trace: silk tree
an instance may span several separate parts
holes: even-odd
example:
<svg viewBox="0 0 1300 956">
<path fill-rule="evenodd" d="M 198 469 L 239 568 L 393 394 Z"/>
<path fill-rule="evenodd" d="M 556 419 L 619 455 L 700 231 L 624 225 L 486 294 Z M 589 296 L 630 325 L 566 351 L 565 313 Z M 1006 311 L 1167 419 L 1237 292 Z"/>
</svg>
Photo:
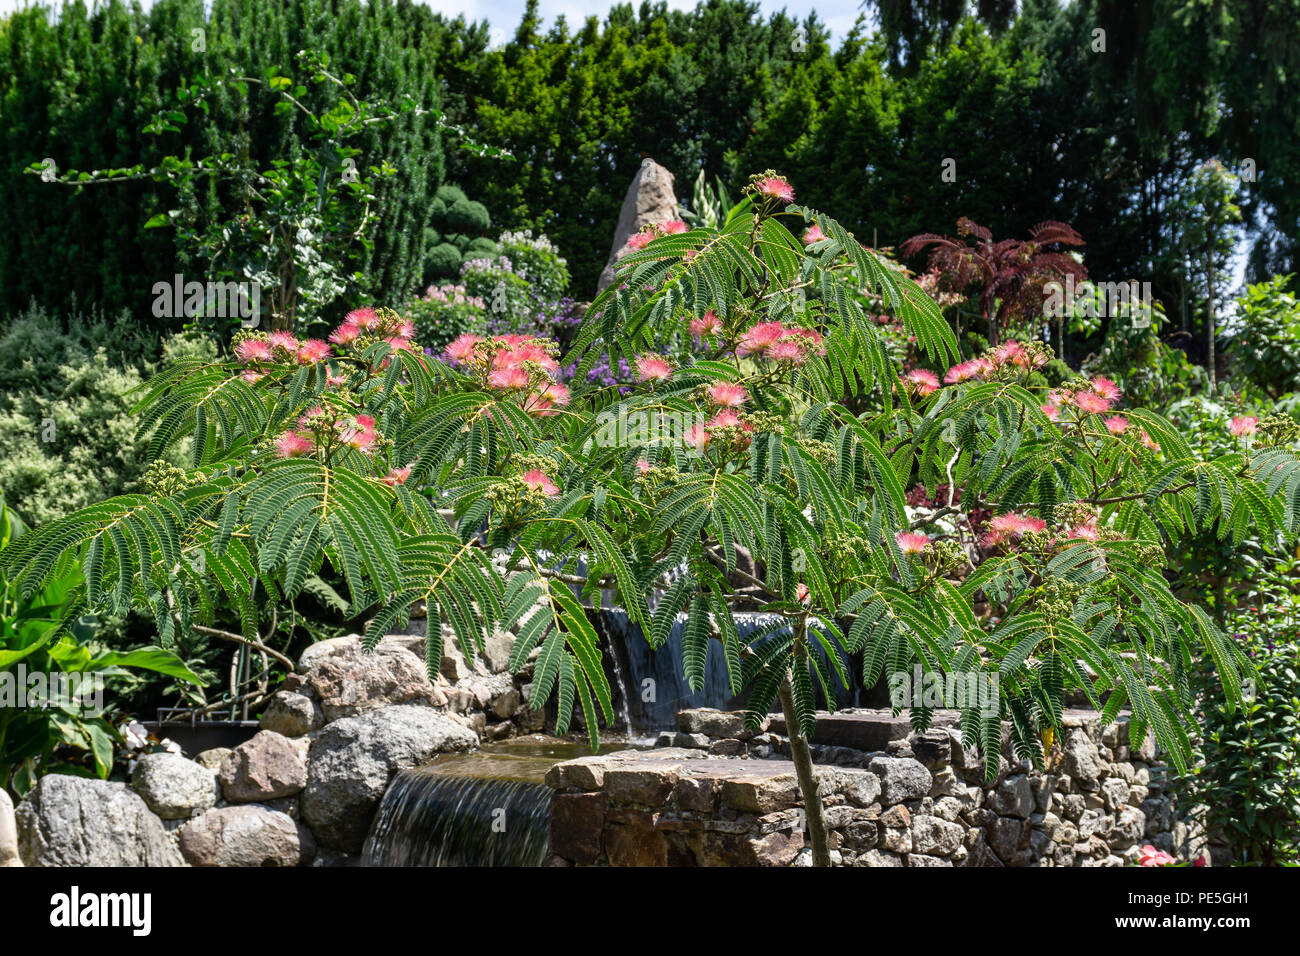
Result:
<svg viewBox="0 0 1300 956">
<path fill-rule="evenodd" d="M 20 590 L 30 594 L 74 558 L 84 571 L 70 614 L 140 607 L 152 612 L 163 642 L 234 612 L 241 624 L 227 638 L 267 650 L 262 623 L 317 576 L 333 574 L 370 647 L 424 604 L 430 674 L 441 665 L 443 622 L 471 657 L 494 625 L 514 629 L 513 668 L 535 655 L 530 705 L 556 699 L 560 735 L 580 711 L 593 744 L 614 710 L 589 604 L 609 590 L 655 648 L 683 621 L 683 667 L 690 686 L 702 688 L 710 647 L 720 647 L 733 693 L 746 693 L 752 725 L 777 706 L 784 712 L 816 864 L 831 862 L 811 739 L 818 704 L 834 707 L 833 685 L 859 666 L 865 683 L 916 667 L 998 684 L 997 707 L 961 707 L 963 742 L 983 750 L 990 779 L 997 773 L 1006 721 L 1015 755 L 1041 768 L 1061 730 L 1065 694 L 1080 689 L 1109 721 L 1127 706 L 1135 745 L 1150 731 L 1181 770 L 1191 761 L 1189 669 L 1208 656 L 1233 702 L 1250 664 L 1199 607 L 1178 601 L 1161 573 L 1166 547 L 1187 533 L 1211 528 L 1228 540 L 1255 533 L 1295 535 L 1300 519 L 1300 463 L 1281 419 L 1238 452 L 1204 461 L 1160 415 L 1122 405 L 1112 382 L 1079 378 L 1044 396 L 1029 388 L 1030 372 L 1048 359 L 1045 345 L 1008 341 L 937 378 L 917 370 L 901 376 L 863 303 L 883 299 L 935 363 L 957 361 L 956 342 L 934 303 L 827 214 L 795 204 L 791 184 L 773 172 L 757 176 L 718 228 L 650 227 L 620 263 L 616 283 L 593 304 L 567 361 L 579 364 L 575 382 L 604 354 L 637 366 L 641 381 L 625 395 L 595 387 L 572 393 L 557 381 L 555 347 L 527 336 L 461 337 L 439 359 L 421 355 L 396 314 L 368 309 L 352 313 L 326 344 L 282 333 L 240 332 L 231 362 L 186 361 L 148 383 L 140 413 L 153 455 L 185 436 L 193 438 L 190 468 L 156 468 L 146 491 L 107 500 L 24 535 L 4 556 Z M 944 483 L 950 492 L 937 512 L 909 519 L 906 489 Z M 773 624 L 741 639 L 736 614 L 750 608 L 774 614 Z M 912 724 L 927 727 L 934 711 L 914 701 Z"/>
</svg>

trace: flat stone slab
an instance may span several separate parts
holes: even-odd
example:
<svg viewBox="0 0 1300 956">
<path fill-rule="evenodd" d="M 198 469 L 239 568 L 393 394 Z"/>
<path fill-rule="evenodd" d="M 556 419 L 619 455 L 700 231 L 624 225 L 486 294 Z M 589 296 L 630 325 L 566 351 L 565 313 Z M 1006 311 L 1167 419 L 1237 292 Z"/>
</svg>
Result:
<svg viewBox="0 0 1300 956">
<path fill-rule="evenodd" d="M 889 742 L 906 739 L 915 733 L 906 713 L 894 716 L 887 710 L 860 710 L 832 713 L 818 712 L 812 742 L 819 745 L 844 747 L 865 752 L 885 751 Z M 960 714 L 956 711 L 935 711 L 931 728 L 960 727 Z M 789 736 L 783 715 L 772 715 L 769 731 L 782 736 Z"/>
</svg>

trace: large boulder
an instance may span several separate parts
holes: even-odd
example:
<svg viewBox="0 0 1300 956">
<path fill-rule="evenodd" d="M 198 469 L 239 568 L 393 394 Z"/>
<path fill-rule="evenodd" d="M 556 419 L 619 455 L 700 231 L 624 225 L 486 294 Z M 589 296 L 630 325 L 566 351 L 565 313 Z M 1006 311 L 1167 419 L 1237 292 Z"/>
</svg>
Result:
<svg viewBox="0 0 1300 956">
<path fill-rule="evenodd" d="M 154 813 L 165 820 L 188 819 L 214 806 L 220 797 L 216 774 L 211 770 L 176 753 L 161 752 L 143 755 L 137 762 L 131 776 L 132 787 Z"/>
<path fill-rule="evenodd" d="M 307 768 L 304 750 L 306 742 L 298 743 L 274 731 L 262 730 L 249 740 L 234 749 L 222 764 L 219 776 L 222 792 L 229 803 L 255 803 L 296 795 L 307 786 Z"/>
<path fill-rule="evenodd" d="M 302 658 L 309 665 L 305 675 L 306 683 L 319 701 L 326 723 L 395 704 L 417 703 L 432 704 L 436 696 L 424 662 L 400 642 L 384 639 L 370 653 L 364 650 L 359 638 L 335 639 L 340 642 L 309 657 L 310 647 Z"/>
<path fill-rule="evenodd" d="M 251 804 L 211 810 L 181 827 L 178 834 L 181 854 L 193 866 L 290 867 L 308 863 L 315 856 L 315 845 L 311 833 L 286 814 L 260 805 Z"/>
<path fill-rule="evenodd" d="M 677 218 L 678 206 L 674 191 L 674 177 L 668 170 L 651 159 L 646 158 L 637 172 L 624 199 L 607 263 L 598 280 L 597 294 L 613 283 L 615 262 L 625 253 L 628 239 L 646 224 L 659 223 Z"/>
<path fill-rule="evenodd" d="M 144 800 L 125 784 L 57 774 L 45 775 L 16 811 L 20 855 L 27 866 L 184 866 L 184 861 L 159 817 L 150 811 Z"/>
<path fill-rule="evenodd" d="M 385 789 L 396 772 L 426 763 L 435 753 L 470 750 L 479 743 L 475 732 L 428 707 L 400 705 L 329 723 L 312 742 L 308 762 L 308 782 L 300 803 L 301 814 L 322 846 L 354 853 L 360 850 Z"/>
<path fill-rule="evenodd" d="M 22 862 L 19 854 L 17 826 L 12 802 L 7 792 L 0 788 L 0 867 L 21 866 Z"/>
</svg>

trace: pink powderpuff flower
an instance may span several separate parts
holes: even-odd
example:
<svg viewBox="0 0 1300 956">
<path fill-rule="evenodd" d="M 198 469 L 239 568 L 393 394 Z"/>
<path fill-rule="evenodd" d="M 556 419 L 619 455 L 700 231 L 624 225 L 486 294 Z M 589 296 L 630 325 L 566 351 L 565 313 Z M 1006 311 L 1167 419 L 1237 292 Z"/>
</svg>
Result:
<svg viewBox="0 0 1300 956">
<path fill-rule="evenodd" d="M 1239 437 L 1253 435 L 1257 432 L 1257 428 L 1259 420 L 1256 416 L 1240 416 L 1232 418 L 1230 425 L 1230 429 L 1233 435 Z"/>
<path fill-rule="evenodd" d="M 654 233 L 647 231 L 642 231 L 633 234 L 628 239 L 626 245 L 628 248 L 634 251 L 642 249 L 655 239 Z"/>
<path fill-rule="evenodd" d="M 734 409 L 723 409 L 705 424 L 710 428 L 731 427 L 741 426 L 741 420 L 739 415 Z"/>
<path fill-rule="evenodd" d="M 651 469 L 653 467 L 649 461 L 643 458 L 639 458 L 636 463 L 639 474 L 643 475 L 647 474 Z"/>
<path fill-rule="evenodd" d="M 1095 414 L 1100 414 L 1110 410 L 1111 406 L 1111 400 L 1096 392 L 1081 392 L 1073 396 L 1074 403 L 1085 412 Z"/>
<path fill-rule="evenodd" d="M 344 426 L 341 430 L 341 436 L 344 442 L 354 449 L 368 454 L 375 443 L 377 436 L 375 429 L 375 419 L 371 416 L 363 414 L 355 415 L 355 426 Z"/>
<path fill-rule="evenodd" d="M 1159 451 L 1160 447 L 1144 429 L 1141 433 L 1141 441 L 1144 446 L 1150 450 L 1155 451 Z"/>
<path fill-rule="evenodd" d="M 783 338 L 788 339 L 792 338 L 807 346 L 818 354 L 823 356 L 827 353 L 823 341 L 823 337 L 821 333 L 813 329 L 797 327 L 790 330 Z"/>
<path fill-rule="evenodd" d="M 368 307 L 362 307 L 348 313 L 345 317 L 345 323 L 364 331 L 369 331 L 379 326 L 383 322 L 374 308 Z"/>
<path fill-rule="evenodd" d="M 664 381 L 670 378 L 673 372 L 673 366 L 662 357 L 650 354 L 643 354 L 636 359 L 637 370 L 640 381 L 645 382 L 657 382 Z"/>
<path fill-rule="evenodd" d="M 796 341 L 784 339 L 768 346 L 765 352 L 766 356 L 774 361 L 797 365 L 801 365 L 806 361 L 807 355 L 805 348 Z"/>
<path fill-rule="evenodd" d="M 1009 365 L 1020 367 L 1027 367 L 1031 364 L 1029 355 L 1021 344 L 1015 340 L 1008 340 L 994 349 L 990 356 L 990 360 L 995 368 Z"/>
<path fill-rule="evenodd" d="M 1027 533 L 1041 531 L 1046 528 L 1046 522 L 1041 519 L 1010 512 L 994 517 L 989 523 L 989 531 L 984 540 L 985 547 L 997 546 L 1017 539 Z"/>
<path fill-rule="evenodd" d="M 1066 535 L 1066 539 L 1077 540 L 1097 541 L 1100 537 L 1100 532 L 1095 523 L 1089 522 L 1069 529 Z"/>
<path fill-rule="evenodd" d="M 1148 844 L 1140 848 L 1138 855 L 1138 864 L 1143 867 L 1162 866 L 1174 864 L 1178 861 L 1165 851 L 1159 850 L 1152 845 Z"/>
<path fill-rule="evenodd" d="M 275 331 L 268 335 L 267 342 L 273 349 L 289 356 L 296 356 L 300 344 L 296 336 L 286 331 Z"/>
<path fill-rule="evenodd" d="M 920 554 L 929 543 L 928 537 L 923 533 L 899 532 L 896 536 L 896 541 L 903 554 Z"/>
<path fill-rule="evenodd" d="M 493 370 L 488 377 L 487 384 L 492 388 L 502 390 L 508 390 L 528 387 L 531 380 L 527 371 L 518 366 L 510 366 Z"/>
<path fill-rule="evenodd" d="M 234 349 L 236 358 L 242 363 L 270 361 L 273 355 L 271 346 L 266 340 L 250 338 L 239 342 Z"/>
<path fill-rule="evenodd" d="M 709 387 L 707 394 L 712 403 L 719 406 L 730 408 L 737 408 L 745 404 L 748 398 L 747 391 L 743 385 L 729 382 L 718 382 Z"/>
<path fill-rule="evenodd" d="M 498 369 L 503 368 L 520 367 L 526 362 L 532 362 L 543 367 L 548 373 L 554 373 L 558 368 L 558 364 L 539 340 L 527 338 L 521 342 L 514 344 L 510 350 L 497 352 L 493 359 L 493 367 Z"/>
<path fill-rule="evenodd" d="M 466 363 L 473 357 L 476 347 L 483 341 L 481 337 L 473 334 L 462 334 L 445 347 L 444 354 L 450 363 L 458 365 Z"/>
<path fill-rule="evenodd" d="M 815 223 L 803 232 L 802 241 L 807 246 L 827 238 L 820 226 Z"/>
<path fill-rule="evenodd" d="M 924 369 L 913 369 L 900 379 L 905 388 L 923 397 L 931 394 L 939 389 L 940 383 L 935 373 Z"/>
<path fill-rule="evenodd" d="M 254 384 L 265 377 L 263 374 L 252 370 L 246 370 L 241 374 L 241 378 L 245 381 L 251 384 Z"/>
<path fill-rule="evenodd" d="M 314 443 L 311 436 L 291 431 L 286 431 L 278 437 L 275 444 L 277 457 L 285 458 L 300 457 L 311 453 L 314 449 Z"/>
<path fill-rule="evenodd" d="M 974 379 L 982 378 L 991 368 L 987 360 L 978 358 L 965 361 L 951 367 L 945 375 L 943 380 L 945 384 L 954 384 Z"/>
<path fill-rule="evenodd" d="M 397 485 L 404 484 L 409 477 L 412 470 L 410 466 L 399 468 L 391 468 L 387 475 L 380 480 L 391 488 Z"/>
<path fill-rule="evenodd" d="M 299 418 L 298 421 L 299 428 L 308 429 L 318 422 L 322 421 L 328 417 L 328 413 L 324 407 L 319 404 L 305 411 Z"/>
<path fill-rule="evenodd" d="M 1059 406 L 1048 404 L 1040 406 L 1041 410 L 1048 419 L 1052 421 L 1058 421 L 1060 413 Z"/>
<path fill-rule="evenodd" d="M 807 606 L 811 606 L 811 596 L 809 588 L 806 584 L 801 582 L 797 585 L 795 595 L 796 601 L 802 605 Z"/>
<path fill-rule="evenodd" d="M 326 381 L 329 386 L 338 386 L 346 384 L 347 380 L 347 376 L 342 374 L 338 374 L 333 371 L 327 371 Z"/>
<path fill-rule="evenodd" d="M 308 339 L 299 346 L 297 353 L 297 359 L 300 364 L 315 364 L 330 356 L 330 347 L 328 343 L 319 339 Z"/>
<path fill-rule="evenodd" d="M 1113 403 L 1122 397 L 1122 392 L 1118 386 L 1110 379 L 1103 377 L 1097 377 L 1092 382 L 1092 387 L 1095 392 Z"/>
<path fill-rule="evenodd" d="M 555 406 L 568 404 L 570 392 L 567 386 L 557 383 L 550 383 L 539 392 L 527 399 L 523 406 L 525 411 L 533 416 L 547 417 L 559 414 Z"/>
<path fill-rule="evenodd" d="M 715 334 L 719 328 L 719 320 L 715 310 L 708 310 L 702 318 L 692 320 L 689 325 L 689 329 L 692 335 L 698 339 Z"/>
<path fill-rule="evenodd" d="M 345 321 L 336 328 L 328 337 L 329 341 L 339 345 L 348 345 L 355 341 L 360 335 L 360 330 L 356 324 L 349 321 Z"/>
<path fill-rule="evenodd" d="M 681 234 L 689 231 L 689 226 L 684 222 L 680 220 L 669 220 L 660 224 L 660 228 L 666 235 Z"/>
<path fill-rule="evenodd" d="M 779 322 L 758 323 L 742 335 L 737 348 L 737 354 L 743 357 L 752 353 L 763 351 L 778 342 L 786 333 L 785 327 Z"/>
<path fill-rule="evenodd" d="M 522 478 L 529 489 L 542 491 L 545 496 L 555 496 L 559 491 L 558 487 L 541 469 L 530 469 L 523 474 Z"/>
<path fill-rule="evenodd" d="M 711 437 L 708 431 L 702 424 L 696 423 L 689 428 L 685 436 L 686 443 L 692 446 L 698 451 L 702 451 L 706 448 L 710 441 Z"/>
<path fill-rule="evenodd" d="M 792 185 L 782 176 L 770 176 L 758 180 L 755 184 L 760 194 L 766 198 L 776 199 L 782 202 L 788 203 L 793 201 L 794 195 Z"/>
<path fill-rule="evenodd" d="M 1123 434 L 1128 426 L 1128 420 L 1122 416 L 1117 415 L 1105 419 L 1104 423 L 1107 429 L 1111 434 L 1118 435 Z"/>
</svg>

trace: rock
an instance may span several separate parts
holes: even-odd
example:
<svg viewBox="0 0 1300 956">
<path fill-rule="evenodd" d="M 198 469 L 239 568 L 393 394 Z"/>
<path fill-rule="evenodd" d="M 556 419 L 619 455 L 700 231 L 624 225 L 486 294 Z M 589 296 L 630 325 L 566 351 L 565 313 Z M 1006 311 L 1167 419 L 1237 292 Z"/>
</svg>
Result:
<svg viewBox="0 0 1300 956">
<path fill-rule="evenodd" d="M 489 705 L 491 712 L 501 720 L 506 720 L 514 716 L 521 704 L 521 696 L 518 690 L 511 686 L 509 688 L 492 698 Z"/>
<path fill-rule="evenodd" d="M 353 655 L 360 652 L 362 646 L 360 636 L 354 634 L 342 637 L 323 640 L 310 645 L 300 656 L 298 664 L 298 670 L 304 673 L 310 670 L 315 664 L 336 654 L 346 654 Z"/>
<path fill-rule="evenodd" d="M 1028 851 L 1031 829 L 1027 821 L 1008 817 L 998 817 L 986 830 L 988 844 L 1003 862 L 1008 865 L 1024 865 L 1028 859 Z"/>
<path fill-rule="evenodd" d="M 509 660 L 516 636 L 507 630 L 494 628 L 491 634 L 487 635 L 484 640 L 483 657 L 485 665 L 493 673 L 509 672 Z"/>
<path fill-rule="evenodd" d="M 643 765 L 633 764 L 611 767 L 605 774 L 604 790 L 608 798 L 616 803 L 658 807 L 666 803 L 679 778 L 677 768 L 649 762 Z"/>
<path fill-rule="evenodd" d="M 288 814 L 253 804 L 227 807 L 211 810 L 181 827 L 178 838 L 181 853 L 192 866 L 289 867 L 308 864 L 315 855 L 315 845 L 311 833 L 292 819 Z"/>
<path fill-rule="evenodd" d="M 412 705 L 398 705 L 328 724 L 311 743 L 308 764 L 308 782 L 300 801 L 301 814 L 321 846 L 351 852 L 360 850 L 384 791 L 395 772 L 427 762 L 435 753 L 468 750 L 478 745 L 478 737 L 469 729 L 430 708 Z"/>
<path fill-rule="evenodd" d="M 228 756 L 234 751 L 230 748 L 218 747 L 200 752 L 194 759 L 196 763 L 210 770 L 215 774 L 219 773 L 221 765 Z"/>
<path fill-rule="evenodd" d="M 747 750 L 746 742 L 733 738 L 722 738 L 711 743 L 708 748 L 710 754 L 722 756 L 743 756 Z"/>
<path fill-rule="evenodd" d="M 307 786 L 307 769 L 305 756 L 300 746 L 285 736 L 272 731 L 262 730 L 249 740 L 237 747 L 222 765 L 219 775 L 222 791 L 229 803 L 258 803 L 279 798 L 292 796 L 302 791 Z"/>
<path fill-rule="evenodd" d="M 26 866 L 184 866 L 184 861 L 158 816 L 151 812 L 143 799 L 123 783 L 57 774 L 43 776 L 16 810 L 19 853 Z"/>
<path fill-rule="evenodd" d="M 722 786 L 722 801 L 725 806 L 746 812 L 763 814 L 795 806 L 799 801 L 798 783 L 794 773 L 772 775 L 755 773 L 724 780 Z"/>
<path fill-rule="evenodd" d="M 912 737 L 910 743 L 913 756 L 929 770 L 934 771 L 947 767 L 951 761 L 952 741 L 948 730 L 943 728 L 935 728 Z"/>
<path fill-rule="evenodd" d="M 905 865 L 903 859 L 900 855 L 886 851 L 873 849 L 867 851 L 859 856 L 857 863 L 861 866 L 872 867 L 901 867 Z"/>
<path fill-rule="evenodd" d="M 631 825 L 619 824 L 607 826 L 604 832 L 604 844 L 608 862 L 612 867 L 664 867 L 668 865 L 668 842 L 665 834 L 646 825 Z"/>
<path fill-rule="evenodd" d="M 306 674 L 306 681 L 318 699 L 326 722 L 397 704 L 420 703 L 432 704 L 435 695 L 424 662 L 408 649 L 398 644 L 381 642 L 372 652 L 365 652 L 358 641 L 353 644 L 340 646 L 334 652 L 315 662 Z"/>
<path fill-rule="evenodd" d="M 1106 836 L 1106 840 L 1112 850 L 1123 850 L 1134 846 L 1143 837 L 1146 823 L 1146 819 L 1143 813 L 1135 807 L 1123 806 L 1116 815 L 1114 825 Z"/>
<path fill-rule="evenodd" d="M 260 722 L 260 727 L 264 730 L 272 731 L 287 737 L 299 737 L 317 729 L 324 724 L 324 715 L 319 705 L 311 698 L 302 694 L 281 690 L 272 697 Z"/>
<path fill-rule="evenodd" d="M 601 793 L 557 793 L 552 796 L 550 824 L 550 844 L 552 852 L 574 863 L 585 864 L 595 863 L 602 853 L 602 833 L 604 825 L 606 808 L 606 796 Z"/>
<path fill-rule="evenodd" d="M 1068 736 L 1063 749 L 1063 766 L 1066 773 L 1078 784 L 1080 789 L 1089 791 L 1096 790 L 1102 769 L 1102 764 L 1096 744 L 1084 728 L 1073 728 L 1068 731 Z"/>
<path fill-rule="evenodd" d="M 914 818 L 912 830 L 914 853 L 943 857 L 951 855 L 961 846 L 965 831 L 960 825 L 946 821 L 936 816 L 918 816 Z"/>
<path fill-rule="evenodd" d="M 1028 775 L 1016 775 L 1005 779 L 998 787 L 993 797 L 991 809 L 1001 815 L 1026 819 L 1034 812 L 1035 803 Z"/>
<path fill-rule="evenodd" d="M 702 734 L 710 738 L 726 738 L 747 739 L 755 734 L 765 732 L 770 721 L 765 719 L 756 732 L 746 727 L 744 711 L 727 712 L 706 708 L 693 708 L 680 711 L 677 715 L 677 725 L 680 732 L 691 734 Z"/>
<path fill-rule="evenodd" d="M 905 800 L 923 797 L 929 794 L 932 781 L 931 772 L 915 759 L 902 758 L 877 757 L 871 760 L 868 769 L 880 779 L 883 801 L 887 804 L 895 804 Z"/>
<path fill-rule="evenodd" d="M 914 852 L 908 854 L 906 858 L 906 865 L 912 867 L 952 867 L 954 863 L 950 860 Z"/>
<path fill-rule="evenodd" d="M 0 867 L 9 867 L 22 866 L 22 861 L 19 854 L 17 825 L 13 805 L 11 799 L 5 790 L 0 789 Z"/>
<path fill-rule="evenodd" d="M 1101 783 L 1101 790 L 1104 807 L 1110 811 L 1114 811 L 1125 805 L 1129 792 L 1129 786 L 1125 779 L 1117 776 L 1108 778 Z"/>
<path fill-rule="evenodd" d="M 674 192 L 674 177 L 668 170 L 647 157 L 633 179 L 623 202 L 609 257 L 597 283 L 597 294 L 608 287 L 614 281 L 614 264 L 625 252 L 628 239 L 648 223 L 658 223 L 677 218 L 677 203 Z"/>
<path fill-rule="evenodd" d="M 216 774 L 211 770 L 178 754 L 162 752 L 146 754 L 137 761 L 131 777 L 132 787 L 154 813 L 165 820 L 188 819 L 214 806 L 220 796 Z"/>
<path fill-rule="evenodd" d="M 820 792 L 824 798 L 829 795 L 840 795 L 857 807 L 866 807 L 875 802 L 881 793 L 880 777 L 868 771 L 856 769 L 819 767 L 817 771 Z"/>
</svg>

